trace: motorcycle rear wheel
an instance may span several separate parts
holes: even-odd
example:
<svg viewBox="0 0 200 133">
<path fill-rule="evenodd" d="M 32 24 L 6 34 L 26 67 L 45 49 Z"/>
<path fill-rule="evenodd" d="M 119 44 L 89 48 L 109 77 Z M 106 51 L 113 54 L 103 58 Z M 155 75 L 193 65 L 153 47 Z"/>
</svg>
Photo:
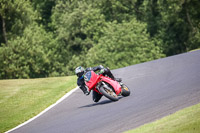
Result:
<svg viewBox="0 0 200 133">
<path fill-rule="evenodd" d="M 109 99 L 113 101 L 118 101 L 118 97 L 114 91 L 110 88 L 111 89 L 108 89 L 102 85 L 99 89 L 102 94 Z"/>
</svg>

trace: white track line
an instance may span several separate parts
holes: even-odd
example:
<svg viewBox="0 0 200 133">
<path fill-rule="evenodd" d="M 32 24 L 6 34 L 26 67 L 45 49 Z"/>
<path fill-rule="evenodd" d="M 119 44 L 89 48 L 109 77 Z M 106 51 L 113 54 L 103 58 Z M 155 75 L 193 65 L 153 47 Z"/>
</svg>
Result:
<svg viewBox="0 0 200 133">
<path fill-rule="evenodd" d="M 8 133 L 17 129 L 25 125 L 39 117 L 46 112 L 61 102 L 69 96 L 79 88 L 77 87 L 75 88 L 69 92 L 67 93 L 55 103 L 50 106 L 34 117 L 25 122 L 10 130 L 4 133 Z"/>
</svg>

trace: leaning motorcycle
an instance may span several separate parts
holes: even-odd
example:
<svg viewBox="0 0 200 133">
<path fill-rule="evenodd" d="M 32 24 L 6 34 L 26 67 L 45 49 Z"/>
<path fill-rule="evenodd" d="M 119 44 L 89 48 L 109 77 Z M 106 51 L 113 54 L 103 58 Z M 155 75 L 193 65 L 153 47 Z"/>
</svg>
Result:
<svg viewBox="0 0 200 133">
<path fill-rule="evenodd" d="M 130 95 L 130 91 L 129 89 L 124 83 L 115 81 L 108 77 L 103 75 L 104 74 L 98 73 L 98 74 L 93 71 L 88 71 L 84 76 L 86 86 L 88 87 L 89 91 L 93 90 L 100 94 L 104 95 L 104 96 L 113 101 L 118 101 L 118 96 L 120 96 L 121 95 L 125 97 Z"/>
</svg>

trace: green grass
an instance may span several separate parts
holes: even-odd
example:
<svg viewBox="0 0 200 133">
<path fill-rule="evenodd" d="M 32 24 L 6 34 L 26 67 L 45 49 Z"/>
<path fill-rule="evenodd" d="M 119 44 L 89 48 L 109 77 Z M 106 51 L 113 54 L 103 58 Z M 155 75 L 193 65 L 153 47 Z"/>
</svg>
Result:
<svg viewBox="0 0 200 133">
<path fill-rule="evenodd" d="M 0 80 L 0 132 L 4 132 L 15 127 L 20 124 L 24 122 L 38 114 L 46 108 L 57 101 L 60 98 L 72 89 L 76 87 L 76 77 L 74 76 L 70 76 L 68 77 L 44 78 L 36 79 L 29 79 L 7 80 Z"/>
<path fill-rule="evenodd" d="M 194 49 L 189 52 L 191 52 L 200 50 L 200 48 L 196 48 L 198 49 Z"/>
<path fill-rule="evenodd" d="M 192 106 L 179 111 L 169 116 L 167 116 L 161 119 L 151 123 L 147 124 L 144 125 L 140 127 L 126 132 L 127 133 L 200 133 L 200 104 L 199 104 Z"/>
</svg>

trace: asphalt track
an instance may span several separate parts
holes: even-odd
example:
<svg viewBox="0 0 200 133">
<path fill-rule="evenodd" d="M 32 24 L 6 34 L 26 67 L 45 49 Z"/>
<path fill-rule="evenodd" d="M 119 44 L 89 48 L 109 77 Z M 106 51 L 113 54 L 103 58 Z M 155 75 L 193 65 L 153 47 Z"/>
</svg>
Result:
<svg viewBox="0 0 200 133">
<path fill-rule="evenodd" d="M 125 83 L 129 86 L 132 94 L 128 97 L 120 97 L 120 100 L 116 102 L 112 102 L 104 97 L 99 103 L 93 103 L 91 96 L 84 96 L 80 89 L 76 91 L 66 99 L 38 118 L 31 122 L 11 132 L 14 133 L 114 133 L 122 132 L 128 130 L 164 117 L 184 108 L 195 104 L 200 103 L 200 51 L 196 51 L 192 52 L 169 57 L 123 68 L 113 70 L 114 75 L 117 77 L 121 77 Z"/>
</svg>

